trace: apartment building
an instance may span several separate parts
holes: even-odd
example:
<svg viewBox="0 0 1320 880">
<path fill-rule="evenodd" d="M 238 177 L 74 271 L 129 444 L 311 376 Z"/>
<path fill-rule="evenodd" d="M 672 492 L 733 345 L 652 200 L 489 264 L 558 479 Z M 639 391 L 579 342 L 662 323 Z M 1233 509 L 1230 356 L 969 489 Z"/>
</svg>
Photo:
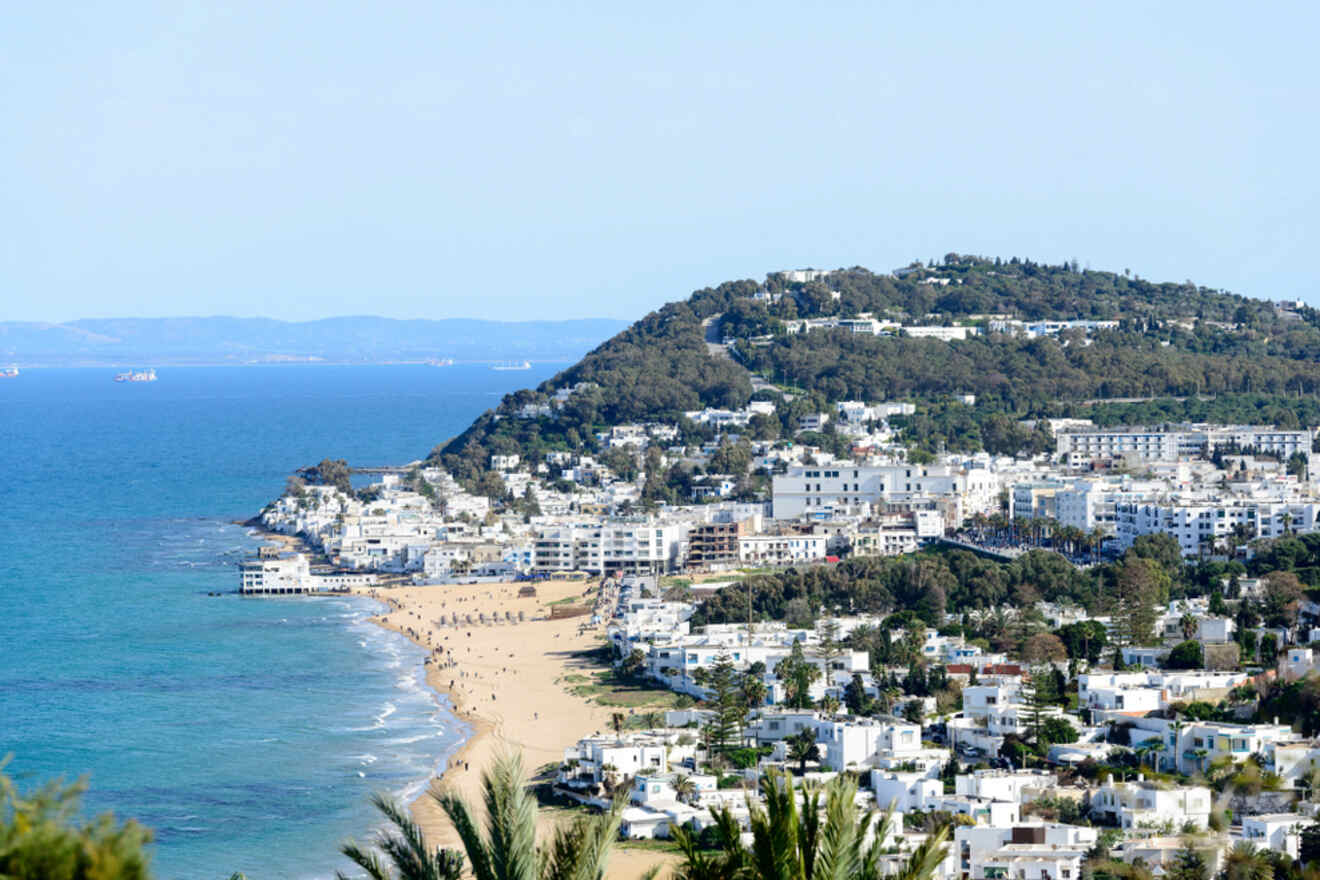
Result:
<svg viewBox="0 0 1320 880">
<path fill-rule="evenodd" d="M 641 519 L 620 519 L 601 522 L 541 526 L 534 532 L 533 569 L 540 572 L 583 571 L 595 573 L 658 573 L 673 570 L 684 560 L 689 524 Z"/>
<path fill-rule="evenodd" d="M 1270 426 L 1240 426 L 1197 424 L 1174 425 L 1068 429 L 1056 434 L 1057 452 L 1067 457 L 1069 465 L 1079 466 L 1098 459 L 1116 459 L 1134 457 L 1138 459 L 1171 461 L 1209 455 L 1217 448 L 1223 450 L 1251 450 L 1280 456 L 1285 459 L 1298 452 L 1310 453 L 1312 436 L 1305 430 L 1288 430 Z"/>
<path fill-rule="evenodd" d="M 859 524 L 846 533 L 852 556 L 891 556 L 914 552 L 924 544 L 944 535 L 944 524 L 942 515 L 936 510 L 913 510 L 901 514 L 879 517 Z"/>
<path fill-rule="evenodd" d="M 955 503 L 951 516 L 956 523 L 977 512 L 988 512 L 997 505 L 1000 482 L 996 475 L 980 467 L 963 468 L 951 465 L 918 465 L 907 463 L 866 465 L 845 461 L 838 461 L 826 466 L 794 466 L 773 479 L 773 508 L 776 519 L 816 518 L 832 516 L 836 510 L 868 504 L 874 507 L 918 509 L 933 507 L 933 499 L 952 499 Z"/>
<path fill-rule="evenodd" d="M 1243 534 L 1261 538 L 1278 537 L 1288 531 L 1302 533 L 1315 531 L 1320 513 L 1320 502 L 1281 502 L 1235 498 L 1206 497 L 1182 499 L 1172 498 L 1163 501 L 1119 502 L 1115 504 L 1115 535 L 1120 549 L 1127 550 L 1140 535 L 1164 533 L 1176 539 L 1185 557 L 1194 557 L 1214 552 L 1232 535 Z"/>
<path fill-rule="evenodd" d="M 781 566 L 824 561 L 828 555 L 829 536 L 823 535 L 781 534 L 777 535 L 744 535 L 738 539 L 738 557 L 740 562 L 762 565 Z"/>
<path fill-rule="evenodd" d="M 735 566 L 740 560 L 739 542 L 742 538 L 755 533 L 754 522 L 751 518 L 737 521 L 701 523 L 693 526 L 688 536 L 687 567 L 697 569 L 715 569 Z"/>
</svg>

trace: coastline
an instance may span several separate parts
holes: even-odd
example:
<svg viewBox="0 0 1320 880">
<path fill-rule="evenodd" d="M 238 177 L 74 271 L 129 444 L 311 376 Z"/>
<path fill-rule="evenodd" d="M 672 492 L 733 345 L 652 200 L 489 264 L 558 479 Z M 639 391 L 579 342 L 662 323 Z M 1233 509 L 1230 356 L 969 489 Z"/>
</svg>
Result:
<svg viewBox="0 0 1320 880">
<path fill-rule="evenodd" d="M 426 790 L 409 806 L 430 845 L 461 848 L 461 842 L 431 793 L 452 793 L 465 798 L 481 813 L 481 772 L 503 748 L 519 750 L 529 777 L 560 764 L 565 749 L 584 736 L 608 730 L 611 714 L 622 710 L 596 703 L 571 691 L 572 683 L 604 668 L 587 654 L 601 645 L 601 628 L 585 626 L 586 617 L 550 619 L 550 604 L 580 596 L 593 584 L 589 581 L 552 581 L 536 583 L 537 597 L 520 599 L 517 592 L 527 583 L 357 588 L 351 592 L 385 604 L 388 610 L 368 620 L 403 635 L 428 652 L 425 679 L 431 690 L 447 699 L 452 713 L 470 727 L 470 734 L 446 760 L 444 770 L 430 780 Z M 676 860 L 667 854 L 615 846 L 606 875 L 609 880 L 633 880 L 655 865 L 669 866 Z M 504 615 L 511 612 L 515 622 L 437 626 L 440 615 Z M 543 841 L 559 823 L 573 818 L 574 812 L 541 810 L 538 815 L 538 838 Z"/>
</svg>

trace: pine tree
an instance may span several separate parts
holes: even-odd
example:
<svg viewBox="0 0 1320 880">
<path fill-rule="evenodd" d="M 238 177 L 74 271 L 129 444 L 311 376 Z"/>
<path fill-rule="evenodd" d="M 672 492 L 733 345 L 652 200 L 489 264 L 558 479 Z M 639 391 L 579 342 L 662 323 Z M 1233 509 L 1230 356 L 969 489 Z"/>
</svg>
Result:
<svg viewBox="0 0 1320 880">
<path fill-rule="evenodd" d="M 1166 874 L 1167 880 L 1209 880 L 1209 868 L 1206 860 L 1202 853 L 1195 849 L 1190 840 L 1186 840 L 1175 857 L 1174 863 Z"/>
<path fill-rule="evenodd" d="M 1118 644 L 1146 645 L 1154 642 L 1154 626 L 1156 618 L 1155 604 L 1163 589 L 1167 590 L 1168 575 L 1154 561 L 1137 557 L 1129 557 L 1118 571 L 1116 581 L 1117 603 L 1114 618 L 1116 640 Z"/>
<path fill-rule="evenodd" d="M 1020 690 L 1020 701 L 1028 710 L 1028 717 L 1034 741 L 1039 742 L 1042 721 L 1046 713 L 1057 701 L 1058 695 L 1055 690 L 1050 666 L 1043 665 L 1031 668 L 1029 677 L 1024 677 Z"/>
<path fill-rule="evenodd" d="M 728 654 L 723 652 L 716 659 L 709 672 L 709 688 L 714 691 L 715 716 L 710 723 L 710 741 L 716 750 L 727 750 L 733 742 L 741 737 L 747 711 L 745 698 L 742 691 L 740 678 Z"/>
<path fill-rule="evenodd" d="M 822 617 L 817 623 L 817 632 L 820 654 L 825 661 L 827 682 L 830 678 L 834 667 L 834 661 L 844 653 L 845 647 L 840 637 L 840 628 L 837 619 L 830 617 Z"/>
<path fill-rule="evenodd" d="M 859 716 L 865 716 L 871 714 L 872 708 L 872 700 L 868 697 L 860 674 L 855 673 L 849 683 L 845 688 L 844 695 L 845 702 L 851 714 Z"/>
</svg>

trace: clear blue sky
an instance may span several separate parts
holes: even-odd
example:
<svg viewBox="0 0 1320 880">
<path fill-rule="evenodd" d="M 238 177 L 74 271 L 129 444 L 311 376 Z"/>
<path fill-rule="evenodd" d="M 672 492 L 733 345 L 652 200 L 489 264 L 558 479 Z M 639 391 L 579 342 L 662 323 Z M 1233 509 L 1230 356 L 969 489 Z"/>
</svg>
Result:
<svg viewBox="0 0 1320 880">
<path fill-rule="evenodd" d="M 0 139 L 0 320 L 64 320 L 83 316 L 229 314 L 297 319 L 369 313 L 398 317 L 634 317 L 701 286 L 786 268 L 860 265 L 881 270 L 954 251 L 1083 263 L 1160 280 L 1191 280 L 1256 296 L 1319 300 L 1316 35 L 1320 20 L 1315 4 L 1116 3 L 600 4 L 391 2 L 168 2 L 16 4 L 7 9 L 0 79 L 5 134 Z"/>
</svg>

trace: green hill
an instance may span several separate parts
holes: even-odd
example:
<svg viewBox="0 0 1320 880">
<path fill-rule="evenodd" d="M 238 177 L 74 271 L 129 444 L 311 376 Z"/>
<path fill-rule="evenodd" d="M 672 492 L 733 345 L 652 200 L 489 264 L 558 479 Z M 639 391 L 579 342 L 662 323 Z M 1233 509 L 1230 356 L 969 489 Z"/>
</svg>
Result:
<svg viewBox="0 0 1320 880">
<path fill-rule="evenodd" d="M 629 421 L 678 421 L 689 442 L 709 435 L 681 419 L 683 410 L 743 407 L 753 396 L 752 374 L 798 394 L 792 404 L 765 390 L 757 395 L 779 401 L 779 424 L 754 423 L 752 436 L 773 438 L 799 415 L 841 400 L 909 399 L 925 404 L 904 426 L 909 443 L 930 448 L 1014 450 L 1030 438 L 1005 426 L 1025 417 L 1087 415 L 1105 423 L 1159 419 L 1204 418 L 1294 424 L 1320 421 L 1320 313 L 1306 307 L 1292 309 L 1192 284 L 1154 283 L 1112 272 L 949 254 L 941 263 L 878 274 L 859 268 L 834 271 L 808 282 L 790 282 L 785 274 L 770 275 L 766 282 L 736 281 L 705 289 L 648 315 L 536 389 L 517 392 L 431 455 L 464 479 L 472 479 L 486 468 L 490 454 L 517 452 L 535 457 L 551 449 L 594 451 L 596 430 Z M 830 328 L 788 333 L 792 321 L 864 314 L 904 325 L 976 325 L 982 335 L 954 342 L 900 335 L 877 336 Z M 1100 320 L 1120 322 L 1115 329 L 1075 330 L 1033 339 L 989 331 L 993 315 L 1023 320 Z M 556 391 L 591 382 L 549 416 L 514 418 L 522 408 L 549 404 Z M 704 324 L 731 344 L 732 359 L 711 353 Z M 975 409 L 950 402 L 963 393 L 977 395 Z"/>
</svg>

